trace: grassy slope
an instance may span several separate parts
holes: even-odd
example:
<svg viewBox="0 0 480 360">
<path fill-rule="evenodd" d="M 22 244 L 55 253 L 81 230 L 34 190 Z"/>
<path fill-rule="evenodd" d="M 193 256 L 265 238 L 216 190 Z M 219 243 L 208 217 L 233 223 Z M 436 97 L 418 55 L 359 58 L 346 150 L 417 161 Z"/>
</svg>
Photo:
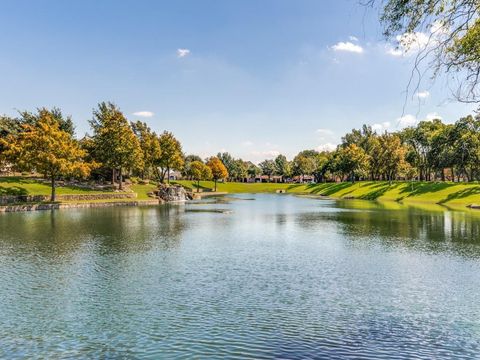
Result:
<svg viewBox="0 0 480 360">
<path fill-rule="evenodd" d="M 260 183 L 256 184 L 236 183 L 219 183 L 217 187 L 218 191 L 224 191 L 232 193 L 243 193 L 274 192 L 279 189 L 285 189 L 291 193 L 304 193 L 320 195 L 324 195 L 336 198 L 353 197 L 357 199 L 372 200 L 380 200 L 401 201 L 407 203 L 423 202 L 424 203 L 432 203 L 453 206 L 463 206 L 475 203 L 480 204 L 480 184 L 436 183 L 423 183 L 395 182 L 391 184 L 387 182 L 358 182 L 354 184 L 348 183 L 304 184 L 280 184 Z M 179 181 L 177 182 L 188 187 L 194 187 L 194 182 L 188 181 Z M 213 182 L 201 182 L 200 185 L 205 188 L 213 188 Z"/>
<path fill-rule="evenodd" d="M 0 196 L 5 195 L 50 195 L 51 191 L 50 185 L 47 183 L 42 183 L 30 178 L 14 177 L 5 177 L 0 179 Z M 107 192 L 97 191 L 75 187 L 69 186 L 55 188 L 58 195 L 67 194 L 98 194 Z M 152 199 L 147 196 L 147 193 L 153 190 L 157 185 L 132 185 L 132 190 L 137 193 L 137 200 L 145 200 Z"/>
<path fill-rule="evenodd" d="M 407 203 L 423 203 L 438 204 L 456 207 L 463 207 L 470 204 L 480 204 L 480 184 L 436 183 L 418 183 L 396 182 L 390 185 L 386 182 L 358 182 L 354 183 L 298 184 L 283 184 L 261 183 L 252 184 L 242 183 L 218 183 L 218 191 L 233 193 L 251 193 L 274 192 L 280 189 L 285 189 L 290 193 L 299 193 L 330 196 L 336 198 L 353 197 L 357 199 L 401 201 Z M 29 178 L 13 177 L 0 178 L 0 195 L 50 195 L 50 184 L 41 183 Z M 138 185 L 132 185 L 132 190 L 137 193 L 137 200 L 149 200 L 147 193 L 155 189 L 155 185 Z M 72 187 L 57 187 L 57 194 L 93 194 L 102 192 Z M 195 183 L 191 181 L 177 181 L 188 188 L 194 188 Z M 200 182 L 201 187 L 208 189 L 213 188 L 213 182 Z"/>
</svg>

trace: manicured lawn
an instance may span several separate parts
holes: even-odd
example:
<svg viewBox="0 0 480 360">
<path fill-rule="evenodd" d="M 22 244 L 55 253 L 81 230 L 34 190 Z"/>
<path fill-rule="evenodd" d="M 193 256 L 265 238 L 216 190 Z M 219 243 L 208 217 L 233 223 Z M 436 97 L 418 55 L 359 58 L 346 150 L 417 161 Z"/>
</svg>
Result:
<svg viewBox="0 0 480 360">
<path fill-rule="evenodd" d="M 132 191 L 137 193 L 137 200 L 151 200 L 154 198 L 149 197 L 147 194 L 157 188 L 157 184 L 140 185 L 142 184 L 135 184 L 131 186 Z"/>
<path fill-rule="evenodd" d="M 0 196 L 5 195 L 50 195 L 51 191 L 50 185 L 30 178 L 22 177 L 4 177 L 0 179 Z M 75 187 L 70 186 L 60 187 L 56 187 L 56 192 L 58 195 L 69 194 L 98 194 L 107 192 L 109 191 L 97 191 Z M 137 193 L 137 200 L 148 200 L 153 198 L 148 197 L 147 193 L 155 189 L 157 185 L 151 184 L 145 185 L 135 184 L 131 186 L 132 191 Z"/>
<path fill-rule="evenodd" d="M 50 195 L 51 191 L 50 183 L 45 182 L 45 183 L 37 181 L 33 179 L 25 177 L 0 177 L 0 196 L 3 195 Z M 67 194 L 91 194 L 102 193 L 102 191 L 96 191 L 70 186 L 59 186 L 55 188 L 58 195 Z"/>
<path fill-rule="evenodd" d="M 476 183 L 470 183 L 412 182 L 394 182 L 390 184 L 387 182 L 357 182 L 353 183 L 297 184 L 282 184 L 260 183 L 251 184 L 247 183 L 218 183 L 217 190 L 222 192 L 237 193 L 250 193 L 273 192 L 280 189 L 285 189 L 289 193 L 300 193 L 329 196 L 335 198 L 351 198 L 367 200 L 379 200 L 400 201 L 406 203 L 430 203 L 454 206 L 464 206 L 475 203 L 480 205 L 480 184 Z M 192 181 L 179 181 L 177 182 L 187 187 L 195 189 L 197 184 Z M 200 186 L 207 189 L 213 189 L 213 182 L 201 182 Z"/>
<path fill-rule="evenodd" d="M 412 203 L 438 204 L 453 207 L 464 207 L 470 204 L 480 204 L 480 184 L 472 183 L 410 182 L 394 182 L 390 184 L 386 182 L 329 183 L 321 184 L 241 183 L 217 183 L 218 192 L 239 193 L 273 193 L 277 190 L 285 190 L 289 193 L 307 194 L 328 196 L 334 198 L 352 198 L 364 200 L 397 201 L 407 203 Z M 2 177 L 0 181 L 0 195 L 50 195 L 50 187 L 48 183 L 40 182 L 30 178 L 20 177 Z M 136 184 L 131 186 L 131 190 L 137 193 L 137 200 L 147 200 L 152 199 L 146 194 L 157 188 L 155 184 L 142 185 Z M 68 186 L 56 188 L 57 194 L 95 194 L 103 192 Z M 175 182 L 188 188 L 196 189 L 196 182 L 184 180 Z M 214 183 L 210 181 L 201 181 L 200 186 L 207 190 L 213 189 Z"/>
</svg>

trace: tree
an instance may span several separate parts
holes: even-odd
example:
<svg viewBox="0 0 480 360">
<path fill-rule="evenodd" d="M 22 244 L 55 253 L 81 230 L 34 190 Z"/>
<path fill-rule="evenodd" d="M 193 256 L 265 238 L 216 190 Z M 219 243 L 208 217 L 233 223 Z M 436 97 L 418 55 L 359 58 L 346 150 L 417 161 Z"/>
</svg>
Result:
<svg viewBox="0 0 480 360">
<path fill-rule="evenodd" d="M 159 159 L 161 155 L 161 152 L 159 140 L 155 132 L 154 132 L 148 127 L 146 123 L 139 121 L 131 123 L 132 130 L 137 137 L 139 141 L 140 148 L 142 153 L 143 165 L 141 169 L 141 176 L 143 180 L 147 174 L 153 169 L 155 164 Z"/>
<path fill-rule="evenodd" d="M 98 109 L 93 111 L 93 118 L 90 122 L 93 132 L 93 154 L 94 158 L 112 170 L 112 184 L 115 184 L 115 171 L 118 170 L 119 174 L 119 189 L 122 190 L 123 174 L 123 169 L 142 168 L 143 166 L 142 152 L 139 142 L 126 118 L 115 104 L 103 102 L 98 105 Z"/>
<path fill-rule="evenodd" d="M 381 151 L 379 155 L 379 162 L 382 170 L 385 175 L 386 179 L 391 183 L 395 179 L 397 175 L 404 167 L 406 148 L 402 146 L 400 138 L 397 135 L 385 133 L 379 137 L 379 147 Z"/>
<path fill-rule="evenodd" d="M 355 177 L 361 174 L 362 170 L 364 170 L 366 166 L 366 162 L 367 158 L 364 150 L 355 144 L 352 144 L 345 147 L 339 149 L 337 162 L 338 170 L 344 175 L 349 175 L 352 183 L 355 181 Z"/>
<path fill-rule="evenodd" d="M 270 181 L 271 180 L 271 176 L 274 175 L 275 171 L 275 162 L 272 160 L 265 160 L 259 164 L 259 166 L 262 172 L 262 174 L 268 176 L 268 180 Z"/>
<path fill-rule="evenodd" d="M 261 170 L 258 166 L 253 163 L 249 161 L 245 163 L 245 165 L 247 169 L 247 173 L 249 177 L 254 179 L 259 175 L 260 175 L 262 171 Z"/>
<path fill-rule="evenodd" d="M 64 116 L 60 108 L 54 107 L 50 110 L 45 107 L 37 108 L 37 112 L 33 113 L 28 111 L 19 111 L 20 118 L 18 120 L 21 124 L 30 125 L 35 125 L 44 115 L 51 117 L 53 121 L 58 122 L 60 130 L 64 131 L 68 133 L 73 136 L 75 131 L 75 128 L 71 116 Z"/>
<path fill-rule="evenodd" d="M 223 179 L 227 178 L 229 174 L 228 173 L 227 169 L 224 165 L 221 160 L 216 157 L 213 157 L 208 160 L 207 165 L 211 170 L 213 181 L 214 179 L 215 185 L 214 190 L 216 193 L 217 189 L 217 182 L 219 179 Z"/>
<path fill-rule="evenodd" d="M 305 175 L 312 175 L 315 170 L 315 164 L 312 156 L 310 156 L 314 154 L 309 151 L 305 151 L 298 153 L 293 160 L 292 164 L 293 170 L 293 174 L 301 177 L 302 182 Z"/>
<path fill-rule="evenodd" d="M 434 76 L 442 72 L 456 74 L 459 85 L 455 91 L 454 95 L 458 100 L 468 102 L 479 102 L 478 86 L 480 73 L 480 31 L 479 5 L 477 0 L 452 0 L 448 1 L 430 0 L 366 0 L 370 4 L 381 3 L 383 7 L 380 18 L 384 28 L 384 34 L 387 39 L 395 38 L 399 39 L 400 47 L 408 51 L 414 49 L 418 51 L 415 61 L 415 71 L 411 74 L 418 74 L 420 82 L 423 71 L 418 67 L 426 60 L 428 67 L 433 69 Z"/>
<path fill-rule="evenodd" d="M 79 145 L 71 134 L 61 129 L 53 114 L 47 111 L 42 111 L 41 115 L 33 125 L 27 124 L 23 124 L 23 131 L 17 134 L 10 134 L 5 139 L 1 139 L 2 145 L 6 147 L 6 156 L 9 160 L 14 162 L 19 169 L 27 171 L 34 170 L 43 174 L 49 178 L 51 182 L 51 200 L 53 203 L 56 199 L 55 182 L 58 177 L 70 175 L 84 177 L 88 176 L 90 172 L 97 164 L 84 161 L 86 153 Z"/>
<path fill-rule="evenodd" d="M 190 163 L 188 174 L 192 179 L 197 181 L 197 192 L 199 191 L 200 185 L 200 181 L 203 180 L 208 180 L 212 178 L 212 172 L 209 166 L 206 165 L 202 162 L 197 160 Z"/>
<path fill-rule="evenodd" d="M 201 157 L 200 156 L 191 154 L 192 155 L 187 155 L 184 160 L 184 164 L 183 168 L 182 173 L 183 176 L 191 178 L 189 174 L 190 174 L 189 169 L 190 171 L 190 164 L 196 161 L 203 163 L 203 161 Z"/>
<path fill-rule="evenodd" d="M 285 155 L 279 155 L 274 159 L 275 165 L 275 173 L 280 176 L 284 178 L 292 176 L 291 175 L 291 168 L 290 164 Z"/>
<path fill-rule="evenodd" d="M 167 176 L 168 183 L 170 183 L 170 170 L 176 170 L 180 171 L 184 165 L 184 156 L 182 150 L 181 144 L 174 136 L 171 132 L 164 131 L 159 138 L 159 142 L 161 151 L 161 155 L 159 159 L 157 164 L 161 169 L 160 177 L 160 182 L 164 182 L 165 176 Z"/>
</svg>

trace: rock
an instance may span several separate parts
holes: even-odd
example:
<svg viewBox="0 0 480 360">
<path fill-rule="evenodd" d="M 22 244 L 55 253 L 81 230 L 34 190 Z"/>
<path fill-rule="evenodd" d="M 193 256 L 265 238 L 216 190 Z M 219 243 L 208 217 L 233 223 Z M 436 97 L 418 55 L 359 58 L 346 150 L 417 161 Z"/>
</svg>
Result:
<svg viewBox="0 0 480 360">
<path fill-rule="evenodd" d="M 181 186 L 169 185 L 161 184 L 157 190 L 157 194 L 158 198 L 166 202 L 184 202 L 189 199 L 189 197 L 185 189 Z"/>
</svg>

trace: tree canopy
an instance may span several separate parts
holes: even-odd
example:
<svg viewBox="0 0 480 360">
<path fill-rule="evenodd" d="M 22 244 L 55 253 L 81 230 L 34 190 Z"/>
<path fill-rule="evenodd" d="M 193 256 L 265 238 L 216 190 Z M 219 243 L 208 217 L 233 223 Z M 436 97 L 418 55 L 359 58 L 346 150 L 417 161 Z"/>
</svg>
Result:
<svg viewBox="0 0 480 360">
<path fill-rule="evenodd" d="M 30 171 L 34 170 L 43 174 L 51 180 L 51 201 L 56 201 L 55 188 L 55 181 L 60 176 L 71 176 L 86 177 L 97 164 L 93 162 L 85 162 L 86 151 L 80 148 L 78 141 L 74 139 L 71 133 L 60 129 L 60 124 L 56 119 L 54 114 L 48 111 L 42 111 L 34 124 L 22 124 L 22 131 L 16 134 L 10 134 L 5 138 L 0 140 L 2 144 L 6 149 L 5 154 L 6 158 L 13 162 L 18 169 L 25 171 Z"/>
</svg>

